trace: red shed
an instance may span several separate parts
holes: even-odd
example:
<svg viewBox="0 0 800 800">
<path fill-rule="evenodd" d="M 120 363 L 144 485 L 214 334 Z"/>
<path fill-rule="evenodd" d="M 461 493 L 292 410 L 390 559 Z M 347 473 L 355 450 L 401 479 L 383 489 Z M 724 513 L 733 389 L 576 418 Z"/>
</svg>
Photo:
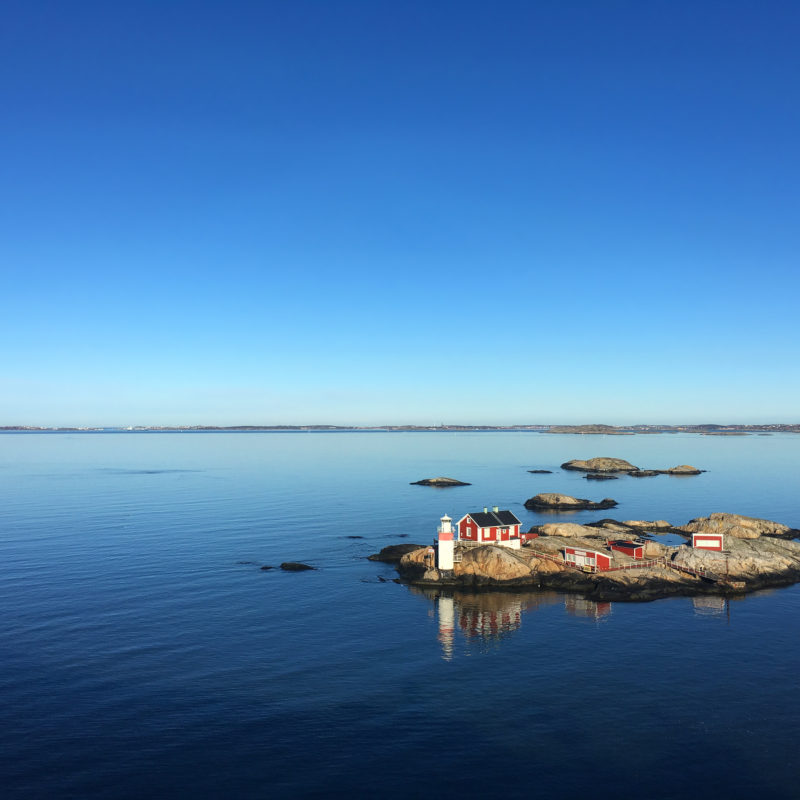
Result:
<svg viewBox="0 0 800 800">
<path fill-rule="evenodd" d="M 613 551 L 619 551 L 635 559 L 640 560 L 644 558 L 644 544 L 626 540 L 609 541 L 609 548 Z"/>
<path fill-rule="evenodd" d="M 609 569 L 611 565 L 611 557 L 609 554 L 577 547 L 564 547 L 564 558 L 565 562 L 581 568 L 588 571 L 601 571 Z"/>
<path fill-rule="evenodd" d="M 724 547 L 724 535 L 713 533 L 694 533 L 692 536 L 692 547 L 696 549 L 702 549 L 716 551 L 723 551 Z"/>
</svg>

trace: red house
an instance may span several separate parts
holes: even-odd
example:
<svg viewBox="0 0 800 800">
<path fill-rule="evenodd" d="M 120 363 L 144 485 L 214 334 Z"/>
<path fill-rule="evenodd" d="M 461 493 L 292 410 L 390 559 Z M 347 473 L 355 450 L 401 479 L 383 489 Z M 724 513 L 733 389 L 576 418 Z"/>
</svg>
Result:
<svg viewBox="0 0 800 800">
<path fill-rule="evenodd" d="M 694 533 L 692 536 L 692 547 L 696 549 L 702 549 L 716 551 L 723 551 L 724 547 L 724 535 L 713 533 Z"/>
<path fill-rule="evenodd" d="M 457 524 L 459 541 L 467 542 L 492 543 L 517 549 L 521 546 L 520 531 L 521 521 L 509 510 L 500 510 L 496 505 L 490 512 L 487 507 L 481 512 L 470 512 L 460 519 Z"/>
<path fill-rule="evenodd" d="M 607 553 L 575 547 L 564 547 L 564 559 L 566 563 L 593 572 L 607 570 L 611 567 L 611 556 Z"/>
<path fill-rule="evenodd" d="M 644 558 L 644 544 L 634 542 L 627 540 L 617 540 L 609 542 L 609 550 L 621 552 L 637 560 L 640 560 Z"/>
</svg>

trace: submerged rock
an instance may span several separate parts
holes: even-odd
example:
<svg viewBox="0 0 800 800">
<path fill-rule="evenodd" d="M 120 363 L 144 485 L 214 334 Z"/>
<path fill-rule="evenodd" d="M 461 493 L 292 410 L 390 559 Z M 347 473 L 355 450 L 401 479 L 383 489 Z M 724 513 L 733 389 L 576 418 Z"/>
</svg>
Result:
<svg viewBox="0 0 800 800">
<path fill-rule="evenodd" d="M 316 570 L 317 568 L 304 563 L 298 562 L 284 562 L 280 564 L 280 569 L 286 571 L 299 571 Z"/>
<path fill-rule="evenodd" d="M 643 477 L 651 477 L 660 475 L 662 472 L 658 470 L 633 470 L 628 473 L 630 476 L 642 478 Z"/>
<path fill-rule="evenodd" d="M 614 480 L 618 479 L 618 476 L 610 474 L 596 473 L 590 473 L 583 475 L 584 479 L 597 481 Z"/>
<path fill-rule="evenodd" d="M 445 488 L 459 486 L 468 486 L 472 484 L 446 477 L 438 477 L 434 478 L 428 478 L 413 482 L 409 485 L 415 485 L 430 486 L 438 488 Z"/>
<path fill-rule="evenodd" d="M 532 470 L 528 470 L 529 473 L 534 474 L 552 474 L 552 470 L 538 469 L 534 469 Z"/>
<path fill-rule="evenodd" d="M 617 502 L 610 498 L 606 498 L 599 502 L 594 502 L 590 500 L 557 493 L 541 493 L 525 501 L 525 508 L 532 510 L 595 510 L 611 508 L 616 506 Z"/>
<path fill-rule="evenodd" d="M 639 468 L 627 461 L 619 458 L 603 457 L 596 457 L 588 460 L 579 460 L 577 459 L 566 462 L 561 465 L 562 469 L 582 471 L 597 473 L 612 472 L 628 472 L 638 470 Z"/>
</svg>

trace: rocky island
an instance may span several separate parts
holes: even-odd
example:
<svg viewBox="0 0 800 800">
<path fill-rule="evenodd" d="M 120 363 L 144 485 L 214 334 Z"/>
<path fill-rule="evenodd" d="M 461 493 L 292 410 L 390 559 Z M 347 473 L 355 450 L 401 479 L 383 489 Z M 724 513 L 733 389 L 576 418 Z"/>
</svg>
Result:
<svg viewBox="0 0 800 800">
<path fill-rule="evenodd" d="M 580 471 L 589 473 L 584 477 L 594 479 L 603 479 L 603 476 L 613 477 L 610 473 L 621 473 L 636 477 L 650 477 L 663 474 L 677 476 L 698 475 L 705 471 L 690 465 L 680 465 L 666 469 L 642 469 L 623 459 L 607 457 L 597 457 L 586 460 L 574 459 L 561 464 L 562 469 L 570 471 Z"/>
<path fill-rule="evenodd" d="M 445 488 L 459 486 L 468 486 L 472 484 L 447 477 L 438 477 L 434 478 L 428 478 L 409 483 L 412 485 L 431 486 L 438 488 Z"/>
<path fill-rule="evenodd" d="M 597 457 L 586 460 L 574 459 L 561 464 L 561 469 L 596 473 L 630 472 L 640 470 L 638 467 L 623 459 L 607 457 Z"/>
<path fill-rule="evenodd" d="M 566 510 L 570 511 L 587 510 L 600 510 L 612 508 L 618 505 L 616 501 L 610 498 L 605 498 L 597 503 L 590 500 L 557 493 L 541 493 L 525 501 L 524 506 L 530 510 Z"/>
<path fill-rule="evenodd" d="M 497 545 L 466 546 L 457 542 L 452 570 L 437 570 L 430 546 L 419 547 L 402 555 L 396 567 L 403 580 L 416 585 L 495 589 L 525 587 L 575 592 L 596 600 L 652 600 L 673 595 L 736 594 L 773 586 L 787 585 L 800 580 L 800 530 L 773 521 L 727 513 L 717 513 L 694 519 L 680 527 L 663 520 L 604 520 L 586 525 L 571 523 L 545 524 L 532 528 L 519 550 Z M 567 562 L 568 552 L 602 556 L 610 566 L 598 569 Z M 702 549 L 693 535 L 707 536 L 724 535 L 724 551 Z M 658 542 L 658 536 L 665 533 L 677 533 L 687 540 L 676 547 Z"/>
</svg>

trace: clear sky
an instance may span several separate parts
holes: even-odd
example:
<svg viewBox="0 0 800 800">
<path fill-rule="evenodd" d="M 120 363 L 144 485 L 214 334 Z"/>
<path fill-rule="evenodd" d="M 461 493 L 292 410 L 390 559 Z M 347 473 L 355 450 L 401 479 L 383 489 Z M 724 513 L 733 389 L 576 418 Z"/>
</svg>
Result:
<svg viewBox="0 0 800 800">
<path fill-rule="evenodd" d="M 47 2 L 7 0 L 0 25 L 0 285 L 2 289 L 0 425 L 508 423 L 799 421 L 800 3 L 726 0 L 552 0 L 536 2 L 303 2 Z"/>
</svg>

